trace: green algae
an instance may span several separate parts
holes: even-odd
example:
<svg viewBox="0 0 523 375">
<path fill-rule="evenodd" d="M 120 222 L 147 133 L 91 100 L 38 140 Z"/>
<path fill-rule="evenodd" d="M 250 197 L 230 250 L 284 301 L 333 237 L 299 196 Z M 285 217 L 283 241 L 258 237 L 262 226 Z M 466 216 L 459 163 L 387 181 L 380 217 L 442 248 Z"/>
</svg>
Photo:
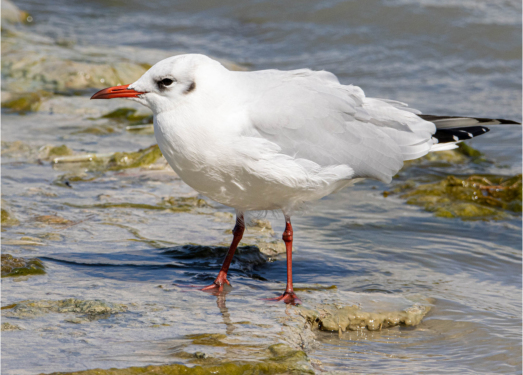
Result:
<svg viewBox="0 0 523 375">
<path fill-rule="evenodd" d="M 58 186 L 71 188 L 71 182 L 89 182 L 95 180 L 97 176 L 95 175 L 91 175 L 81 172 L 79 173 L 81 174 L 68 173 L 59 176 L 54 180 L 52 184 Z"/>
<path fill-rule="evenodd" d="M 142 114 L 138 113 L 137 109 L 122 107 L 124 108 L 119 108 L 111 112 L 101 116 L 101 118 L 111 119 L 122 122 L 127 122 L 131 125 L 147 124 L 152 123 L 153 119 L 153 115 L 149 114 Z"/>
<path fill-rule="evenodd" d="M 370 331 L 374 331 L 399 325 L 408 326 L 414 326 L 418 325 L 431 308 L 427 306 L 414 306 L 403 311 L 367 312 L 363 311 L 357 306 L 322 305 L 316 310 L 298 306 L 300 314 L 310 323 L 312 327 L 325 331 L 342 332 L 349 330 L 353 331 L 365 329 Z"/>
<path fill-rule="evenodd" d="M 99 125 L 101 126 L 97 126 L 89 127 L 76 131 L 70 134 L 86 134 L 99 135 L 99 136 L 112 134 L 115 132 L 115 128 L 109 125 Z"/>
<path fill-rule="evenodd" d="M 14 325 L 7 322 L 3 323 L 2 323 L 1 327 L 1 331 L 14 331 L 23 330 L 18 325 Z"/>
<path fill-rule="evenodd" d="M 191 359 L 199 364 L 191 367 L 182 364 L 152 365 L 144 367 L 134 367 L 119 369 L 94 369 L 90 370 L 66 373 L 54 373 L 49 375 L 69 374 L 70 375 L 126 375 L 143 374 L 186 375 L 208 375 L 212 374 L 225 375 L 293 374 L 315 374 L 309 364 L 307 356 L 303 351 L 295 350 L 284 344 L 275 344 L 265 348 L 260 348 L 260 351 L 265 357 L 255 361 L 230 361 L 210 356 L 202 352 L 189 353 L 185 352 L 177 352 L 176 357 L 184 359 Z"/>
<path fill-rule="evenodd" d="M 25 318 L 32 318 L 50 313 L 69 313 L 84 314 L 87 319 L 92 320 L 103 318 L 107 318 L 114 314 L 125 312 L 127 311 L 127 306 L 119 304 L 107 302 L 99 300 L 81 300 L 70 298 L 62 300 L 30 300 L 18 302 L 14 307 L 3 314 L 8 317 Z"/>
<path fill-rule="evenodd" d="M 186 335 L 185 338 L 192 340 L 193 345 L 203 345 L 207 346 L 220 347 L 229 346 L 229 344 L 224 343 L 220 340 L 227 338 L 227 335 L 223 334 L 211 333 L 213 334 L 198 334 Z"/>
<path fill-rule="evenodd" d="M 54 225 L 68 225 L 74 222 L 59 216 L 53 215 L 41 215 L 35 217 L 34 220 L 35 221 L 47 224 Z"/>
<path fill-rule="evenodd" d="M 29 112 L 37 111 L 40 105 L 42 100 L 49 98 L 52 94 L 46 91 L 40 90 L 40 91 L 28 93 L 18 94 L 13 94 L 13 97 L 6 101 L 1 104 L 3 109 L 5 107 L 8 113 L 14 113 L 25 114 Z"/>
<path fill-rule="evenodd" d="M 58 375 L 62 374 L 75 375 L 128 375 L 141 374 L 146 375 L 150 374 L 177 375 L 239 375 L 272 374 L 295 373 L 314 373 L 311 371 L 302 371 L 298 370 L 294 371 L 288 368 L 285 364 L 273 363 L 226 363 L 221 365 L 209 366 L 200 366 L 188 367 L 180 364 L 140 367 L 132 367 L 124 369 L 111 369 L 107 370 L 101 369 L 97 369 L 77 372 L 63 373 L 53 373 L 48 375 Z"/>
<path fill-rule="evenodd" d="M 16 258 L 9 254 L 1 254 L 1 277 L 14 277 L 32 275 L 40 275 L 45 274 L 45 267 L 39 259 L 35 258 L 25 259 L 27 258 Z"/>
<path fill-rule="evenodd" d="M 68 206 L 78 208 L 99 208 L 103 209 L 108 208 L 127 208 L 147 210 L 166 210 L 177 213 L 190 212 L 197 208 L 210 207 L 206 201 L 197 197 L 171 197 L 162 199 L 157 205 L 127 202 L 108 202 L 86 205 L 79 205 L 68 203 L 64 203 Z"/>
<path fill-rule="evenodd" d="M 468 145 L 465 143 L 460 143 L 456 149 L 443 151 L 431 152 L 420 158 L 406 161 L 404 163 L 404 169 L 411 166 L 428 164 L 432 166 L 445 167 L 450 167 L 454 165 L 460 165 L 468 163 L 479 163 L 488 162 L 488 161 L 481 152 Z"/>
<path fill-rule="evenodd" d="M 15 218 L 14 219 L 13 215 L 3 208 L 1 210 L 1 223 L 2 227 L 16 226 L 19 225 L 19 221 Z"/>
<path fill-rule="evenodd" d="M 145 167 L 155 163 L 158 159 L 162 157 L 162 154 L 158 146 L 159 145 L 153 145 L 145 149 L 141 149 L 135 152 L 117 152 L 110 157 L 108 164 L 107 169 L 112 171 L 124 169 L 129 168 L 134 168 Z"/>
<path fill-rule="evenodd" d="M 164 198 L 161 203 L 162 205 L 178 212 L 186 210 L 189 211 L 195 208 L 211 207 L 205 200 L 197 197 L 170 197 L 168 198 Z"/>
<path fill-rule="evenodd" d="M 459 218 L 471 220 L 497 220 L 511 218 L 510 213 L 521 215 L 522 207 L 522 176 L 520 174 L 512 177 L 485 175 L 473 175 L 466 178 L 460 178 L 453 176 L 449 176 L 442 180 L 434 183 L 417 185 L 411 181 L 400 185 L 394 189 L 394 193 L 400 193 L 401 198 L 407 199 L 408 204 L 420 206 L 439 217 L 452 218 Z"/>
<path fill-rule="evenodd" d="M 60 145 L 62 146 L 54 146 L 50 148 L 47 154 L 47 157 L 50 158 L 65 156 L 69 156 L 73 154 L 73 152 L 70 148 L 65 145 Z"/>
<path fill-rule="evenodd" d="M 463 155 L 473 158 L 477 159 L 479 158 L 483 158 L 484 155 L 480 151 L 475 149 L 466 143 L 462 142 L 458 144 L 458 147 L 457 152 L 461 153 Z M 480 160 L 484 160 L 486 159 L 482 159 Z"/>
</svg>

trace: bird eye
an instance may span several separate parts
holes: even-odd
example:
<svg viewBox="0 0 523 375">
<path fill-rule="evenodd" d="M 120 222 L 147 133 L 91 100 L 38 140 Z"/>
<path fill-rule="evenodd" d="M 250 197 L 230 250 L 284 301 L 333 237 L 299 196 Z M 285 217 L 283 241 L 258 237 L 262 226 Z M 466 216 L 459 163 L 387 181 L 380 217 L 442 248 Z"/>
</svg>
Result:
<svg viewBox="0 0 523 375">
<path fill-rule="evenodd" d="M 165 78 L 158 82 L 158 85 L 161 87 L 167 87 L 171 85 L 174 81 L 174 80 L 169 78 Z"/>
</svg>

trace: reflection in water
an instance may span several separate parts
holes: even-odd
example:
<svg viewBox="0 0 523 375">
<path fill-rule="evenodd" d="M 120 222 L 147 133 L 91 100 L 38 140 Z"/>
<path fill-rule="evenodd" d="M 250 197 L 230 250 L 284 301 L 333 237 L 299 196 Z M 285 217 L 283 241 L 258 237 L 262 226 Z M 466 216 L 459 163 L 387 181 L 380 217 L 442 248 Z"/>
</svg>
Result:
<svg viewBox="0 0 523 375">
<path fill-rule="evenodd" d="M 230 314 L 228 309 L 226 306 L 226 295 L 230 292 L 224 289 L 224 290 L 218 292 L 212 293 L 217 297 L 216 302 L 217 306 L 219 309 L 223 319 L 223 321 L 226 326 L 226 335 L 230 335 L 235 331 L 235 327 L 230 318 Z"/>
</svg>

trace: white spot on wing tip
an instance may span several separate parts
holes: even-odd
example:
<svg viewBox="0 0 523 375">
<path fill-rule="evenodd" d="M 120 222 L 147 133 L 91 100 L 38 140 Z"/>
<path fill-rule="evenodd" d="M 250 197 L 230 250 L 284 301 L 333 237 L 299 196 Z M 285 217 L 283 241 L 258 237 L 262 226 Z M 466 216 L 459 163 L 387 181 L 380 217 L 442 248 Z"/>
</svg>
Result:
<svg viewBox="0 0 523 375">
<path fill-rule="evenodd" d="M 455 141 L 459 141 L 459 138 L 457 136 L 453 136 L 453 138 Z"/>
</svg>

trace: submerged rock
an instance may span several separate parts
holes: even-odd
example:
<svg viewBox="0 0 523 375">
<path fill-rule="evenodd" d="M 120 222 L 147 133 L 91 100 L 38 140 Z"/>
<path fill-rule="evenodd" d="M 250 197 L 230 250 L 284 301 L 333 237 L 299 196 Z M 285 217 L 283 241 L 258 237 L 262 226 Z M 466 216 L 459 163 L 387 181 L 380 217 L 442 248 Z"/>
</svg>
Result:
<svg viewBox="0 0 523 375">
<path fill-rule="evenodd" d="M 14 219 L 13 215 L 3 208 L 1 210 L 1 223 L 2 227 L 14 226 L 19 225 L 19 221 L 15 218 Z"/>
<path fill-rule="evenodd" d="M 37 111 L 42 101 L 52 96 L 52 94 L 43 90 L 39 90 L 34 92 L 11 94 L 7 100 L 2 102 L 1 106 L 6 109 L 8 113 L 17 113 L 24 114 L 33 111 Z"/>
<path fill-rule="evenodd" d="M 314 374 L 309 362 L 307 355 L 301 350 L 295 350 L 285 344 L 275 344 L 268 347 L 256 349 L 260 358 L 252 361 L 241 361 L 222 359 L 210 356 L 205 353 L 199 351 L 192 354 L 190 353 L 180 352 L 174 355 L 183 359 L 193 358 L 192 362 L 198 364 L 192 367 L 181 364 L 155 365 L 143 367 L 132 367 L 120 369 L 94 369 L 90 370 L 66 373 L 54 373 L 49 375 L 67 374 L 72 375 L 126 375 L 139 374 L 202 375 L 212 374 L 225 375 L 270 374 Z M 235 351 L 240 350 L 241 345 L 233 345 L 223 344 L 224 347 L 233 346 Z"/>
<path fill-rule="evenodd" d="M 136 152 L 117 152 L 109 159 L 108 170 L 118 170 L 128 168 L 135 168 L 148 166 L 155 163 L 159 158 L 163 157 L 158 145 L 153 145 L 145 149 L 142 149 Z"/>
<path fill-rule="evenodd" d="M 67 225 L 72 223 L 71 221 L 62 217 L 54 215 L 42 215 L 34 218 L 35 221 L 47 224 L 56 225 Z"/>
<path fill-rule="evenodd" d="M 38 275 L 45 274 L 45 268 L 43 264 L 39 259 L 35 258 L 25 259 L 27 258 L 16 258 L 9 254 L 1 254 L 1 277 L 14 277 L 30 275 Z"/>
<path fill-rule="evenodd" d="M 97 171 L 109 170 L 110 171 L 116 171 L 129 168 L 148 167 L 156 163 L 163 156 L 157 144 L 134 152 L 116 152 L 112 154 L 105 154 L 101 155 L 93 154 L 79 155 L 56 157 L 52 160 L 54 164 L 71 163 L 78 163 L 83 162 L 92 163 L 92 170 Z"/>
<path fill-rule="evenodd" d="M 170 56 L 183 53 L 179 51 L 169 51 L 120 46 L 112 47 L 97 46 L 93 47 L 77 45 L 73 42 L 61 41 L 42 35 L 33 33 L 27 28 L 14 28 L 9 23 L 30 19 L 28 15 L 18 10 L 10 3 L 2 2 L 3 20 L 9 20 L 2 23 L 2 90 L 20 93 L 42 90 L 57 93 L 75 93 L 134 82 L 139 78 L 155 63 Z M 241 70 L 240 66 L 225 60 L 219 60 L 230 69 Z M 6 4 L 12 5 L 7 8 Z"/>
<path fill-rule="evenodd" d="M 127 311 L 127 306 L 120 304 L 106 302 L 99 300 L 80 300 L 72 298 L 61 300 L 30 300 L 17 303 L 3 314 L 8 317 L 25 318 L 32 318 L 49 313 L 71 313 L 84 314 L 91 320 L 95 318 L 106 318 L 114 314 Z"/>
<path fill-rule="evenodd" d="M 129 123 L 129 125 L 149 124 L 153 122 L 153 115 L 148 113 L 145 114 L 140 112 L 135 108 L 131 108 L 123 107 L 124 108 L 119 108 L 111 112 L 101 116 L 101 118 L 105 118 Z"/>
<path fill-rule="evenodd" d="M 18 325 L 14 325 L 7 322 L 3 323 L 2 323 L 1 327 L 1 331 L 12 331 L 23 330 Z"/>
<path fill-rule="evenodd" d="M 486 175 L 473 175 L 466 178 L 460 178 L 453 176 L 449 176 L 439 182 L 419 185 L 411 182 L 400 185 L 395 188 L 394 193 L 399 193 L 402 198 L 407 199 L 407 203 L 421 206 L 429 212 L 434 212 L 436 216 L 452 218 L 493 220 L 511 218 L 510 213 L 521 215 L 522 207 L 522 174 L 511 177 Z"/>
</svg>

